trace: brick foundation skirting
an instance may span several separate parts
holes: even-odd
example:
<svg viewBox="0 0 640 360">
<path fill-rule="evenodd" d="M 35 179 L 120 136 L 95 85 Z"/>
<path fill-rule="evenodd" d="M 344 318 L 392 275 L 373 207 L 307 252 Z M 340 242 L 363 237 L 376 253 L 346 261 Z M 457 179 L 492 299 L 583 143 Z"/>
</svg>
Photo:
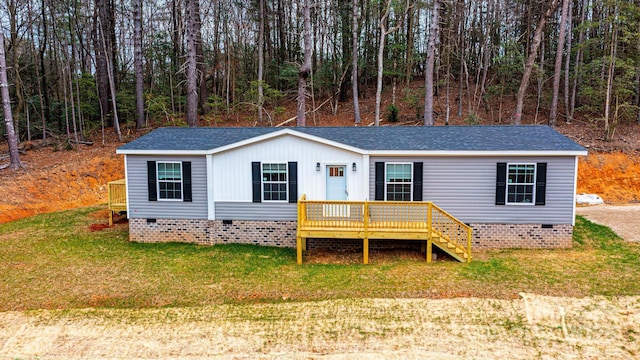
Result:
<svg viewBox="0 0 640 360">
<path fill-rule="evenodd" d="M 147 219 L 129 219 L 130 241 L 147 243 L 168 242 L 181 242 L 208 245 L 228 243 L 237 243 L 296 248 L 296 221 L 259 221 L 237 220 L 229 221 L 217 220 L 211 221 L 207 220 Z"/>
<path fill-rule="evenodd" d="M 228 243 L 237 243 L 296 248 L 296 221 L 270 221 L 236 220 L 231 221 L 215 220 L 141 219 L 129 219 L 130 241 L 147 243 L 166 242 L 180 242 L 210 245 Z M 550 227 L 539 224 L 471 224 L 473 230 L 472 249 L 527 248 L 569 248 L 572 244 L 572 224 L 555 224 Z M 355 250 L 362 250 L 362 240 L 338 239 L 309 239 L 307 244 L 308 249 Z M 391 241 L 371 240 L 370 249 L 419 247 L 420 241 Z"/>
<path fill-rule="evenodd" d="M 569 224 L 559 224 L 549 225 L 535 224 L 470 224 L 473 229 L 472 242 L 472 249 L 493 249 L 516 248 L 570 248 L 572 244 L 573 225 Z"/>
</svg>

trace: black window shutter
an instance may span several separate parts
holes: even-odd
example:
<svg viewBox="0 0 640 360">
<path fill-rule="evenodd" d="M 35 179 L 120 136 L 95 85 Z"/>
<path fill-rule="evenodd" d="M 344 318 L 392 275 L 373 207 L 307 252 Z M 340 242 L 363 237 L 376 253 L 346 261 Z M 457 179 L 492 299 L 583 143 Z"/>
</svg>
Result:
<svg viewBox="0 0 640 360">
<path fill-rule="evenodd" d="M 546 185 L 547 167 L 547 163 L 537 163 L 536 176 L 536 194 L 535 205 L 545 205 L 546 193 Z"/>
<path fill-rule="evenodd" d="M 289 196 L 288 203 L 297 203 L 298 197 L 298 193 L 297 170 L 297 162 L 288 162 L 288 177 L 289 175 L 288 182 L 289 191 L 288 198 Z"/>
<path fill-rule="evenodd" d="M 506 187 L 507 165 L 506 163 L 497 163 L 496 180 L 496 188 L 495 205 L 505 205 Z"/>
<path fill-rule="evenodd" d="M 156 173 L 156 161 L 147 161 L 148 184 L 148 201 L 157 201 L 157 196 Z"/>
<path fill-rule="evenodd" d="M 413 165 L 413 201 L 423 201 L 423 162 L 414 162 Z"/>
<path fill-rule="evenodd" d="M 192 185 L 191 166 L 191 162 L 184 161 L 186 162 L 182 162 L 183 182 L 183 201 L 188 202 L 192 202 Z"/>
<path fill-rule="evenodd" d="M 260 162 L 252 162 L 252 180 L 253 202 L 256 203 L 261 203 L 261 166 Z"/>
<path fill-rule="evenodd" d="M 376 201 L 380 200 L 384 200 L 384 182 L 385 184 L 384 178 L 385 174 L 384 173 L 384 168 L 385 162 L 375 162 L 375 199 Z"/>
</svg>

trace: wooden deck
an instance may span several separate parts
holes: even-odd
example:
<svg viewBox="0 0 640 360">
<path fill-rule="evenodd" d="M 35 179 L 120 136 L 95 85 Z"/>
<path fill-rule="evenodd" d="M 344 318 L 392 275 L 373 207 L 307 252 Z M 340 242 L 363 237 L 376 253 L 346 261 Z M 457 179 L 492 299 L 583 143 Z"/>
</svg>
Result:
<svg viewBox="0 0 640 360">
<path fill-rule="evenodd" d="M 114 181 L 108 183 L 108 199 L 109 221 L 109 225 L 113 225 L 113 214 L 116 212 L 122 212 L 127 211 L 127 207 L 126 184 L 125 179 L 122 179 Z"/>
<path fill-rule="evenodd" d="M 426 261 L 430 262 L 432 258 L 432 246 L 435 245 L 456 259 L 462 262 L 470 262 L 472 258 L 471 253 L 471 243 L 472 229 L 431 202 L 396 202 L 374 201 L 308 201 L 304 195 L 298 202 L 297 255 L 297 263 L 302 264 L 302 254 L 306 247 L 306 238 L 328 238 L 363 239 L 363 263 L 368 263 L 369 239 L 404 240 L 418 240 L 426 242 Z"/>
</svg>

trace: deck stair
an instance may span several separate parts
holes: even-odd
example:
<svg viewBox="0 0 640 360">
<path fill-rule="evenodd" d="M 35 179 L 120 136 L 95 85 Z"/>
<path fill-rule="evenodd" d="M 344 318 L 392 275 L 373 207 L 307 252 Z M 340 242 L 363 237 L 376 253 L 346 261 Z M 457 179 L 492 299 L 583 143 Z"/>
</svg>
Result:
<svg viewBox="0 0 640 360">
<path fill-rule="evenodd" d="M 127 204 L 126 183 L 126 179 L 119 179 L 119 180 L 108 182 L 108 199 L 109 221 L 109 225 L 113 225 L 113 214 L 127 211 Z"/>
<path fill-rule="evenodd" d="M 302 253 L 306 248 L 306 238 L 330 238 L 363 239 L 363 261 L 368 264 L 369 239 L 398 240 L 414 240 L 425 241 L 426 261 L 430 262 L 432 258 L 432 246 L 436 246 L 460 262 L 468 262 L 472 261 L 471 246 L 472 229 L 431 202 L 352 201 L 322 201 L 308 200 L 304 194 L 298 202 L 297 257 L 298 264 L 302 263 Z"/>
</svg>

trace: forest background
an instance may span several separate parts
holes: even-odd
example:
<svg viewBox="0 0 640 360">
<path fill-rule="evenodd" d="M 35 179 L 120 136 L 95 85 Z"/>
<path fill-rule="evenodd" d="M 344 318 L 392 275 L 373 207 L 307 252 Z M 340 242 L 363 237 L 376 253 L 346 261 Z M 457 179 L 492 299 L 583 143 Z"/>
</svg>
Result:
<svg viewBox="0 0 640 360">
<path fill-rule="evenodd" d="M 130 0 L 5 0 L 2 18 L 14 125 L 20 142 L 59 134 L 76 144 L 100 128 L 129 129 L 153 124 L 192 125 L 234 125 L 240 117 L 245 125 L 272 126 L 288 120 L 304 125 L 304 117 L 323 107 L 352 123 L 389 121 L 446 124 L 454 117 L 464 123 L 569 123 L 577 119 L 601 131 L 603 140 L 613 140 L 618 124 L 640 123 L 640 0 L 480 0 L 375 0 Z M 360 114 L 358 101 L 375 97 L 375 106 Z"/>
</svg>

